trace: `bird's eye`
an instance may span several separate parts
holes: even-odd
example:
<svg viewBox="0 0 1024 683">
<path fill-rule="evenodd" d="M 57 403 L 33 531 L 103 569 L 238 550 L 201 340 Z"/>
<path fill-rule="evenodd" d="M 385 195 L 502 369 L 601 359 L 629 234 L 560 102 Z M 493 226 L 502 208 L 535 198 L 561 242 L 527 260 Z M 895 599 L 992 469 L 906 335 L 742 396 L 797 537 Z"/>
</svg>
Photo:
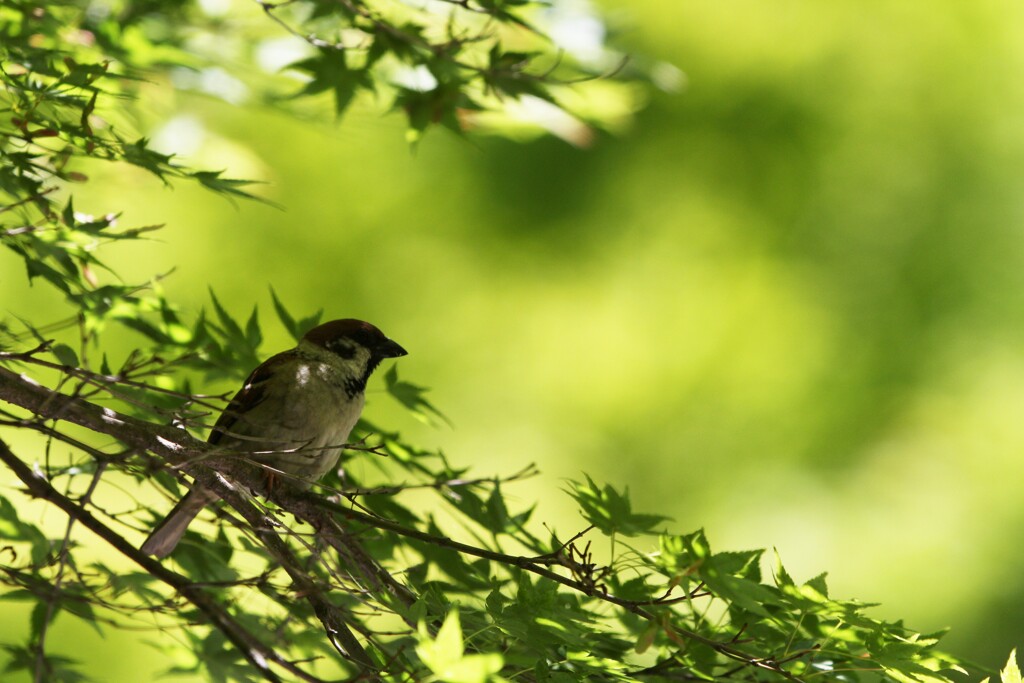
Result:
<svg viewBox="0 0 1024 683">
<path fill-rule="evenodd" d="M 345 339 L 338 339 L 328 343 L 328 349 L 343 358 L 348 360 L 354 358 L 356 354 L 356 348 L 354 344 Z"/>
</svg>

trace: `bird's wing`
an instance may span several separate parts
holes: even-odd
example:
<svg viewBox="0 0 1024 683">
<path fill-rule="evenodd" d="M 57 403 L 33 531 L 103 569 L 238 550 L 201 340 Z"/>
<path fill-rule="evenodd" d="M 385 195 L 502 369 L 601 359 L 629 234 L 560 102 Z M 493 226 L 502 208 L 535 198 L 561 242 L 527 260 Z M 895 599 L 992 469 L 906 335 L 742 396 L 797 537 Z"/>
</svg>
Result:
<svg viewBox="0 0 1024 683">
<path fill-rule="evenodd" d="M 287 362 L 287 353 L 281 353 L 272 357 L 258 366 L 249 376 L 242 387 L 235 395 L 221 414 L 208 436 L 207 442 L 213 445 L 219 444 L 225 434 L 229 435 L 236 431 L 243 433 L 247 430 L 237 422 L 267 398 L 267 382 L 281 366 Z"/>
</svg>

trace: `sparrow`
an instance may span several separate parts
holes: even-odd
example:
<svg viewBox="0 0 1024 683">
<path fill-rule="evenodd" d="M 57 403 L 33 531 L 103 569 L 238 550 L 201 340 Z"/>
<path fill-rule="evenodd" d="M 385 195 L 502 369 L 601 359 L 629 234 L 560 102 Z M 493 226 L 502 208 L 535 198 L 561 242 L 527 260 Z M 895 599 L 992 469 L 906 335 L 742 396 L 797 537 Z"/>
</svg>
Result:
<svg viewBox="0 0 1024 683">
<path fill-rule="evenodd" d="M 408 352 L 373 325 L 356 319 L 339 319 L 319 325 L 305 334 L 296 347 L 269 358 L 252 372 L 217 420 L 206 441 L 215 447 L 214 453 L 237 454 L 268 467 L 269 487 L 280 477 L 287 478 L 297 489 L 304 490 L 337 465 L 343 448 L 364 407 L 364 391 L 368 378 L 384 359 L 404 356 Z M 142 552 L 162 558 L 172 552 L 190 524 L 203 508 L 217 499 L 216 493 L 197 485 L 184 496 L 155 528 L 140 548 Z"/>
</svg>

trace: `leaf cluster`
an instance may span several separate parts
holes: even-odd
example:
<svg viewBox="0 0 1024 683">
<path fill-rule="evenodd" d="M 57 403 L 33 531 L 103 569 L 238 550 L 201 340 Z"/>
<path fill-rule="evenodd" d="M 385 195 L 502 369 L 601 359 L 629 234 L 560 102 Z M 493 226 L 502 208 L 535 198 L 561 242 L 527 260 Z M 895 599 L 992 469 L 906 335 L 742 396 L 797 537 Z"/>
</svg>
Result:
<svg viewBox="0 0 1024 683">
<path fill-rule="evenodd" d="M 292 97 L 328 94 L 339 118 L 360 95 L 375 95 L 405 115 L 409 142 L 416 142 L 429 127 L 439 125 L 460 134 L 478 127 L 480 112 L 507 112 L 509 106 L 527 98 L 545 102 L 571 119 L 601 126 L 601 115 L 574 107 L 562 94 L 592 79 L 621 70 L 625 59 L 606 46 L 601 46 L 601 57 L 582 58 L 557 46 L 544 29 L 552 4 L 533 0 L 442 0 L 422 4 L 380 0 L 259 2 L 264 11 L 282 27 L 309 45 L 311 55 L 287 66 L 306 80 Z M 644 77 L 636 70 L 631 71 L 632 78 Z"/>
</svg>

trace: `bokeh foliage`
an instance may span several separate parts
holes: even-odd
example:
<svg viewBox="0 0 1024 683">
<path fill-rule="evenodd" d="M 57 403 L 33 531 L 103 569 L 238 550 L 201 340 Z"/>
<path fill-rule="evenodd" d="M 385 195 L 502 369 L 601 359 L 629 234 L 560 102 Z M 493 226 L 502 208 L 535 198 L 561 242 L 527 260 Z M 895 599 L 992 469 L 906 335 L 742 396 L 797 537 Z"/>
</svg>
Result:
<svg viewBox="0 0 1024 683">
<path fill-rule="evenodd" d="M 954 258 L 977 239 L 957 231 L 963 223 L 950 222 L 945 232 L 931 230 L 949 215 L 974 214 L 964 196 L 985 205 L 984 189 L 993 193 L 988 203 L 1007 208 L 995 168 L 963 156 L 939 154 L 902 130 L 890 139 L 871 126 L 872 119 L 858 120 L 856 107 L 841 108 L 819 89 L 809 94 L 791 86 L 793 64 L 769 62 L 752 73 L 744 73 L 746 52 L 765 48 L 756 41 L 731 47 L 735 61 L 708 65 L 700 57 L 708 39 L 692 28 L 683 62 L 694 75 L 706 74 L 705 83 L 719 83 L 717 91 L 696 88 L 687 98 L 688 102 L 654 106 L 643 126 L 664 127 L 664 119 L 683 124 L 669 139 L 645 140 L 641 130 L 636 150 L 600 149 L 584 162 L 575 152 L 548 144 L 517 151 L 497 142 L 445 178 L 484 191 L 469 200 L 460 193 L 447 209 L 423 205 L 432 231 L 457 237 L 458 228 L 443 223 L 456 214 L 476 238 L 488 244 L 478 251 L 487 258 L 477 276 L 487 273 L 514 252 L 521 263 L 513 272 L 542 281 L 567 277 L 589 252 L 591 267 L 599 270 L 630 244 L 648 242 L 679 261 L 633 262 L 631 270 L 601 273 L 606 288 L 590 294 L 585 285 L 570 286 L 553 297 L 569 303 L 583 301 L 604 305 L 606 313 L 622 313 L 617 296 L 632 308 L 621 329 L 609 332 L 607 324 L 580 325 L 580 319 L 556 317 L 550 300 L 542 312 L 550 316 L 543 328 L 559 330 L 561 344 L 578 351 L 566 367 L 594 362 L 590 347 L 605 355 L 627 357 L 637 336 L 652 332 L 640 321 L 654 318 L 659 300 L 643 306 L 642 285 L 653 290 L 665 282 L 682 291 L 686 306 L 669 308 L 695 329 L 710 321 L 712 334 L 700 338 L 709 348 L 718 339 L 731 340 L 742 363 L 701 378 L 695 361 L 671 357 L 672 340 L 692 333 L 677 320 L 662 321 L 668 328 L 650 350 L 667 360 L 633 379 L 633 386 L 652 386 L 655 373 L 685 382 L 671 404 L 652 407 L 642 401 L 631 401 L 633 413 L 621 416 L 622 400 L 602 401 L 601 384 L 637 370 L 627 362 L 598 377 L 582 373 L 592 385 L 580 407 L 587 420 L 605 415 L 607 447 L 597 451 L 612 459 L 635 449 L 661 456 L 638 464 L 651 469 L 682 452 L 722 456 L 730 463 L 760 463 L 746 467 L 749 479 L 719 484 L 694 476 L 664 477 L 694 496 L 692 508 L 704 509 L 697 501 L 715 498 L 727 488 L 745 500 L 735 515 L 737 525 L 755 519 L 753 499 L 765 504 L 779 495 L 755 485 L 764 472 L 763 461 L 810 463 L 812 488 L 834 471 L 857 467 L 850 458 L 892 432 L 887 420 L 912 400 L 938 354 L 922 353 L 920 341 L 933 339 L 937 348 L 947 327 L 958 329 L 958 315 L 967 315 L 967 324 L 986 312 L 973 305 L 978 299 L 958 290 L 991 276 L 998 282 L 1014 282 L 1005 265 L 992 274 L 984 264 L 1005 263 L 1012 234 L 990 245 L 991 260 Z M 993 144 L 987 136 L 975 141 L 962 135 L 962 116 L 977 115 L 970 132 L 987 123 L 981 92 L 971 106 L 956 110 L 948 125 L 925 131 L 935 139 L 954 140 L 974 151 L 972 143 Z M 840 76 L 848 89 L 835 98 L 859 92 L 856 68 L 830 69 L 830 55 L 820 57 L 810 50 L 794 60 L 809 71 L 802 76 L 817 83 Z M 751 255 L 723 279 L 701 276 L 700 261 L 734 249 Z M 54 278 L 74 275 L 83 292 L 88 290 L 87 271 L 74 263 L 94 265 L 90 250 L 72 250 L 73 263 L 57 263 Z M 627 215 L 612 202 L 597 200 L 617 193 L 620 189 L 657 209 L 645 216 Z M 694 409 L 681 440 L 637 439 L 638 424 L 642 434 L 660 434 L 676 422 L 679 407 Z M 166 334 L 178 327 L 148 294 L 120 319 L 138 320 L 137 313 L 156 311 Z M 410 235 L 389 239 L 385 233 L 380 262 L 404 265 L 415 258 L 399 255 Z M 346 226 L 346 242 L 356 251 L 372 254 L 382 238 Z M 846 184 L 858 189 L 873 188 L 870 202 L 837 201 L 844 212 L 833 214 L 828 209 Z M 310 198 L 288 222 L 317 225 L 323 202 Z M 688 307 L 705 297 L 707 309 L 737 302 L 745 305 L 731 313 L 735 320 Z M 344 277 L 346 288 L 373 301 L 372 287 L 353 271 Z M 822 394 L 842 394 L 843 402 L 820 410 L 793 410 L 791 405 L 815 407 Z M 182 54 L 158 56 L 182 37 L 160 36 L 169 40 L 152 53 L 151 63 L 182 60 Z M 667 237 L 670 231 L 682 232 L 699 248 L 685 253 Z M 534 387 L 554 394 L 564 378 L 551 372 Z M 772 367 L 792 356 L 796 347 L 802 360 L 795 372 L 781 372 Z M 991 236 L 1000 237 L 999 227 L 1012 227 L 1012 211 L 1002 220 L 990 213 Z M 778 30 L 801 34 L 800 18 L 811 14 L 796 12 Z M 495 307 L 517 316 L 525 306 L 510 296 Z M 692 6 L 693 18 L 712 24 L 722 16 Z M 139 154 L 143 167 L 171 163 L 158 154 Z M 411 237 L 415 245 L 444 250 L 444 240 Z M 624 165 L 628 168 L 648 168 L 628 179 L 606 170 Z M 582 221 L 575 217 L 594 205 L 602 220 Z M 201 69 L 210 63 L 210 54 L 187 52 Z M 499 345 L 488 350 L 510 357 L 523 349 Z M 253 209 L 243 208 L 229 220 L 247 222 Z M 291 264 L 274 266 L 283 278 L 298 268 Z M 241 256 L 251 258 L 266 247 L 246 246 Z M 544 291 L 539 287 L 520 296 L 544 300 Z M 746 416 L 752 430 L 738 429 L 734 418 Z M 906 122 L 918 122 L 919 109 L 908 107 Z M 313 276 L 311 288 L 323 291 L 326 278 Z M 1014 301 L 1009 296 L 991 311 L 1007 311 Z M 741 340 L 768 347 L 769 353 L 756 353 Z M 53 234 L 67 244 L 66 221 Z M 75 221 L 73 205 L 60 203 L 58 207 Z M 907 153 L 894 169 L 892 149 Z M 82 224 L 103 231 L 110 227 L 88 219 Z M 308 247 L 318 239 L 288 235 Z M 65 171 L 57 154 L 50 165 L 59 173 Z M 74 117 L 59 124 L 74 135 Z M 713 397 L 695 406 L 685 396 Z M 839 9 L 833 20 L 838 24 L 851 18 Z M 678 288 L 680 270 L 694 278 Z M 874 85 L 890 85 L 879 74 L 872 74 Z M 929 203 L 934 213 L 908 211 Z M 940 173 L 921 174 L 938 160 Z M 275 106 L 293 106 L 292 102 L 270 97 Z M 646 488 L 659 478 L 638 476 Z M 851 354 L 843 339 L 859 340 Z M 675 167 L 664 157 L 687 157 Z M 39 142 L 50 136 L 46 127 L 40 127 Z M 869 490 L 876 480 L 867 478 L 860 487 Z M 850 428 L 875 424 L 876 432 Z M 876 178 L 879 168 L 891 169 L 891 174 Z M 843 162 L 833 169 L 826 161 L 837 158 Z M 926 102 L 928 86 L 915 96 Z M 959 193 L 963 182 L 970 182 L 968 194 Z M 329 107 L 341 102 L 335 89 Z M 837 274 L 833 280 L 823 279 L 822 271 Z M 217 258 L 237 258 L 217 249 Z M 79 99 L 80 110 L 89 106 L 87 97 Z M 862 144 L 877 135 L 876 147 Z M 765 18 L 752 11 L 749 22 Z M 802 298 L 804 289 L 814 290 L 811 298 Z M 883 60 L 890 70 L 898 59 Z M 890 93 L 902 92 L 898 84 L 892 84 Z M 807 506 L 821 504 L 809 495 Z M 375 203 L 362 211 L 374 215 Z M 824 281 L 836 289 L 813 286 Z M 149 15 L 149 28 L 160 25 Z M 359 209 L 342 209 L 349 217 Z M 47 253 L 47 244 L 32 246 Z M 653 28 L 655 42 L 663 32 Z M 211 35 L 224 35 L 223 25 Z M 672 198 L 657 204 L 658 195 Z M 787 434 L 799 430 L 796 441 Z M 782 332 L 774 323 L 781 316 Z M 428 188 L 437 177 L 423 181 Z"/>
</svg>

